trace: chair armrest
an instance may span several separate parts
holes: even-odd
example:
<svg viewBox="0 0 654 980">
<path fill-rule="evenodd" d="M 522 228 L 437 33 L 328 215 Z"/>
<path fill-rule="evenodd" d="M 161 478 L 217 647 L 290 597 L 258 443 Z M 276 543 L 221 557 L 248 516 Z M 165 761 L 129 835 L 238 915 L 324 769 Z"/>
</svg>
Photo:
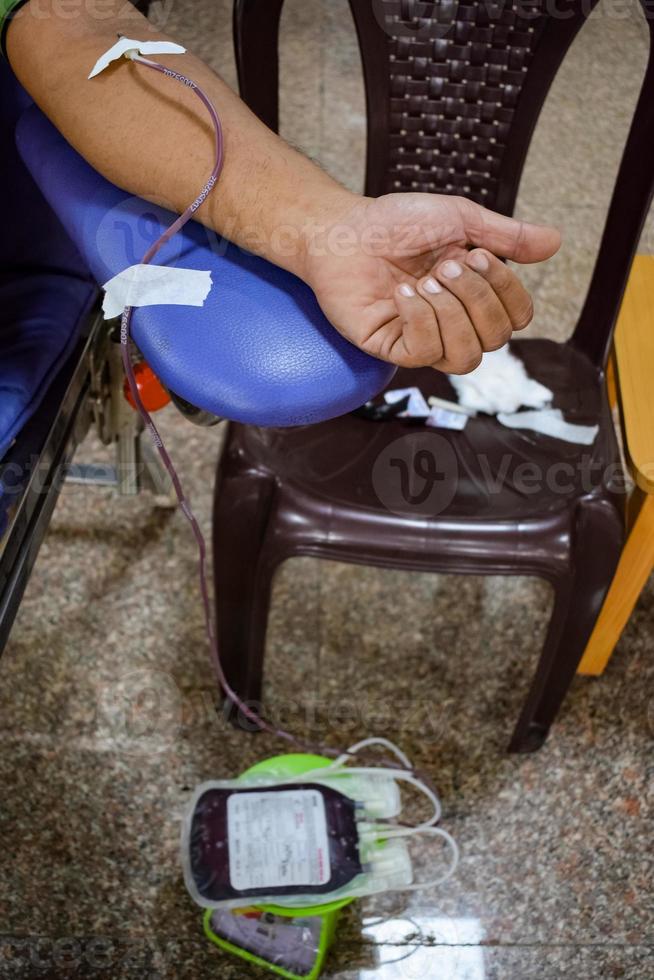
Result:
<svg viewBox="0 0 654 980">
<path fill-rule="evenodd" d="M 240 249 L 192 220 L 160 250 L 156 263 L 211 271 L 213 286 L 203 307 L 153 306 L 134 310 L 131 335 L 154 371 L 169 389 L 196 407 L 228 419 L 267 426 L 288 426 L 322 421 L 352 411 L 383 389 L 394 375 L 393 367 L 363 353 L 339 334 L 325 318 L 311 290 L 300 279 Z M 105 180 L 79 156 L 35 106 L 25 112 L 17 125 L 17 144 L 24 162 L 100 284 L 141 259 L 144 252 L 175 217 L 170 212 L 132 196 Z"/>
<path fill-rule="evenodd" d="M 623 430 L 625 435 L 626 451 L 633 477 L 642 490 L 649 494 L 654 492 L 654 255 L 637 255 L 634 260 L 618 321 L 614 341 Z"/>
</svg>

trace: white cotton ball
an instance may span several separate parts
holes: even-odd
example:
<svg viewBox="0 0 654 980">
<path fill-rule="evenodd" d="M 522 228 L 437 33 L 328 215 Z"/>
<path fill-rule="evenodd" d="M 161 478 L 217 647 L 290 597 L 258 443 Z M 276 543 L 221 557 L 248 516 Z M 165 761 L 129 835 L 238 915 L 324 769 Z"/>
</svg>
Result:
<svg viewBox="0 0 654 980">
<path fill-rule="evenodd" d="M 496 351 L 486 353 L 478 367 L 467 375 L 459 376 L 450 375 L 450 380 L 457 393 L 460 404 L 467 409 L 494 415 L 500 413 L 513 413 L 523 406 L 538 408 L 550 403 L 553 397 L 552 392 L 541 384 L 529 378 L 523 363 L 506 346 Z"/>
</svg>

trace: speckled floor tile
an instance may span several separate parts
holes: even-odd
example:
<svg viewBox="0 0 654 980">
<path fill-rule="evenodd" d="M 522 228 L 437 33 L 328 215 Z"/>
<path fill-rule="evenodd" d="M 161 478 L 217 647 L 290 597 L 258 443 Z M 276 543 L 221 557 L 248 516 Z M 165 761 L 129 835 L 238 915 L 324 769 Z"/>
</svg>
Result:
<svg viewBox="0 0 654 980">
<path fill-rule="evenodd" d="M 331 980 L 601 980 L 654 978 L 654 914 L 651 879 L 654 581 L 646 588 L 603 678 L 576 678 L 548 744 L 534 757 L 508 757 L 504 750 L 536 662 L 549 611 L 549 589 L 535 580 L 419 575 L 300 559 L 289 562 L 276 578 L 268 641 L 265 704 L 277 720 L 304 736 L 342 745 L 380 731 L 396 740 L 434 777 L 443 801 L 444 824 L 461 846 L 460 871 L 446 886 L 415 895 L 369 899 L 346 911 L 325 976 Z M 221 712 L 205 649 L 193 544 L 181 515 L 155 509 L 149 497 L 119 500 L 107 491 L 65 488 L 0 668 L 0 979 L 99 977 L 108 980 L 254 980 L 266 974 L 222 955 L 203 939 L 200 916 L 185 892 L 178 864 L 179 820 L 194 785 L 210 777 L 232 776 L 280 746 L 231 727 Z M 532 332 L 560 338 L 568 335 L 582 302 L 646 53 L 645 25 L 635 3 L 619 21 L 606 16 L 602 3 L 573 50 L 543 110 L 521 188 L 520 214 L 561 224 L 567 238 L 560 256 L 545 267 L 525 271 L 539 310 Z M 362 187 L 365 139 L 359 58 L 346 0 L 287 0 L 282 33 L 282 131 L 355 190 Z M 234 82 L 229 0 L 179 0 L 158 6 L 169 30 Z M 213 475 L 223 429 L 197 430 L 167 410 L 162 426 L 204 527 L 209 529 Z M 105 451 L 90 440 L 80 458 L 96 459 Z M 424 847 L 415 849 L 418 868 L 431 865 Z M 651 222 L 643 235 L 643 249 L 654 243 Z"/>
</svg>

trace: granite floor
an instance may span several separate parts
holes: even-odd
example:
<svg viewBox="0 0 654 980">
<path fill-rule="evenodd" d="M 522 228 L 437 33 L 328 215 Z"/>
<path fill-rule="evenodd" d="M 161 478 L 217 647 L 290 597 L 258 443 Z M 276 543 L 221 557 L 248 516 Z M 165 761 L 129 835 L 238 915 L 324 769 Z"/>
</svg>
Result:
<svg viewBox="0 0 654 980">
<path fill-rule="evenodd" d="M 534 756 L 510 757 L 503 751 L 542 641 L 549 605 L 548 588 L 531 579 L 455 578 L 358 568 L 303 559 L 288 563 L 276 581 L 269 639 L 267 701 L 294 731 L 342 743 L 376 732 L 395 738 L 434 777 L 443 800 L 444 824 L 463 851 L 459 873 L 446 886 L 410 897 L 392 896 L 358 903 L 347 912 L 325 974 L 332 980 L 590 980 L 596 978 L 654 979 L 654 912 L 652 895 L 653 582 L 646 590 L 603 678 L 577 678 L 547 745 Z M 181 514 L 156 509 L 148 496 L 119 500 L 108 491 L 65 487 L 0 668 L 0 978 L 88 977 L 253 980 L 264 975 L 208 946 L 202 935 L 200 915 L 185 892 L 178 864 L 179 819 L 193 786 L 207 778 L 230 777 L 279 746 L 231 728 L 215 710 L 216 697 L 205 649 L 192 542 Z M 646 56 L 646 29 L 635 4 L 600 8 L 576 43 L 543 113 L 523 183 L 519 212 L 562 225 L 566 246 L 550 265 L 526 272 L 539 311 L 532 331 L 561 338 L 569 332 L 583 296 L 615 168 Z M 362 185 L 363 99 L 356 47 L 344 0 L 287 0 L 283 36 L 284 132 L 353 188 Z M 233 80 L 228 0 L 181 0 L 158 7 L 169 30 Z M 205 527 L 209 528 L 212 478 L 223 432 L 196 430 L 167 409 L 161 423 Z M 79 457 L 97 459 L 103 451 L 90 440 Z M 654 246 L 650 227 L 643 248 Z"/>
</svg>

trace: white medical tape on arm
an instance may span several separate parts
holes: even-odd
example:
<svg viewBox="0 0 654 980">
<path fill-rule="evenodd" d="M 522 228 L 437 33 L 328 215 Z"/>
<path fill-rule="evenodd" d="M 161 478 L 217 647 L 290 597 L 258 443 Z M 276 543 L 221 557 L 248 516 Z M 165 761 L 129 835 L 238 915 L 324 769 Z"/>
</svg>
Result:
<svg viewBox="0 0 654 980">
<path fill-rule="evenodd" d="M 136 52 L 142 55 L 161 54 L 182 54 L 186 52 L 185 48 L 173 42 L 161 41 L 142 41 L 121 37 L 114 45 L 99 58 L 88 77 L 90 79 L 99 74 L 113 62 L 124 56 L 131 58 Z"/>
<path fill-rule="evenodd" d="M 190 269 L 153 265 L 137 264 L 124 270 L 105 283 L 104 290 L 103 311 L 106 319 L 120 315 L 125 307 L 139 307 L 157 305 L 177 305 L 202 306 L 211 288 L 212 282 L 210 272 Z"/>
</svg>

